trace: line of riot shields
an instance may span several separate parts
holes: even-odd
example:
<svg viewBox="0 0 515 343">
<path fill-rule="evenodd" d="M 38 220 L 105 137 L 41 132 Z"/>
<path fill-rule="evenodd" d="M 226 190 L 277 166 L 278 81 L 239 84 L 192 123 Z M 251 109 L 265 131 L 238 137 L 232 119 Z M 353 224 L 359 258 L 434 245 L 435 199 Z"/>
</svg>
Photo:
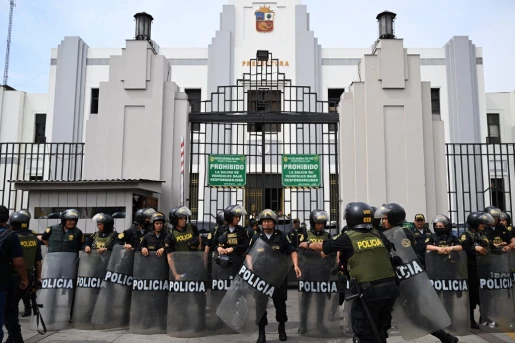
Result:
<svg viewBox="0 0 515 343">
<path fill-rule="evenodd" d="M 170 255 L 157 256 L 155 251 L 144 257 L 140 252 L 127 251 L 121 245 L 103 253 L 47 253 L 43 261 L 43 279 L 38 298 L 43 307 L 39 310 L 49 330 L 62 330 L 71 324 L 76 329 L 95 330 L 126 328 L 133 334 L 167 334 L 174 337 L 197 337 L 232 333 L 249 334 L 254 332 L 274 293 L 280 290 L 291 267 L 291 258 L 277 252 L 259 239 L 246 257 L 234 257 L 224 263 L 215 258 L 205 261 L 202 252 L 175 252 Z M 427 252 L 425 272 L 422 267 L 402 230 L 395 228 L 384 233 L 396 248 L 394 252 L 404 263 L 396 268 L 402 294 L 397 300 L 392 314 L 394 323 L 404 339 L 411 340 L 443 328 L 457 335 L 466 335 L 470 329 L 467 264 L 465 252 L 448 255 Z M 343 307 L 343 323 L 338 298 L 340 291 L 349 295 L 347 284 L 336 272 L 337 262 L 335 255 L 326 256 L 314 251 L 299 250 L 298 255 L 302 275 L 298 283 L 298 309 L 301 335 L 313 337 L 353 336 L 350 312 L 352 301 L 345 301 Z M 514 309 L 515 251 L 504 254 L 489 254 L 478 260 L 478 270 L 482 318 L 496 323 L 500 329 L 510 331 L 515 326 Z M 31 323 L 32 329 L 37 329 L 34 317 Z M 171 261 L 177 273 L 171 273 Z"/>
</svg>

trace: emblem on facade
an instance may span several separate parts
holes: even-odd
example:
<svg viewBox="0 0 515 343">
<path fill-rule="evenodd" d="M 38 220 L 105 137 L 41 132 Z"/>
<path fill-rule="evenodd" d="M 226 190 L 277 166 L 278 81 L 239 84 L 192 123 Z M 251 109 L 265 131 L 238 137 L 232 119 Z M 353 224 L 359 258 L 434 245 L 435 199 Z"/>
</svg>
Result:
<svg viewBox="0 0 515 343">
<path fill-rule="evenodd" d="M 256 30 L 259 32 L 269 32 L 273 31 L 274 25 L 274 20 L 275 12 L 270 9 L 271 8 L 266 6 L 262 6 L 255 12 L 256 20 Z"/>
</svg>

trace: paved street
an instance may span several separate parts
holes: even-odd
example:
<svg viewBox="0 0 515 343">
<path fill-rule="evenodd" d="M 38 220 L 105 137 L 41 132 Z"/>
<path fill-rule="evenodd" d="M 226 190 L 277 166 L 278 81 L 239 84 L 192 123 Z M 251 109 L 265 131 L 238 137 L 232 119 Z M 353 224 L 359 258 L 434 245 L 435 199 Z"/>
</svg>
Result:
<svg viewBox="0 0 515 343">
<path fill-rule="evenodd" d="M 20 318 L 25 342 L 32 343 L 38 342 L 43 343 L 83 342 L 96 343 L 106 343 L 114 342 L 118 343 L 145 342 L 186 342 L 190 343 L 203 342 L 255 342 L 257 338 L 257 332 L 250 336 L 235 335 L 228 335 L 210 336 L 198 338 L 175 338 L 165 335 L 156 335 L 146 336 L 129 334 L 127 330 L 114 330 L 98 331 L 76 330 L 72 328 L 56 332 L 49 332 L 44 336 L 38 334 L 37 332 L 29 331 L 29 319 L 25 318 Z M 297 334 L 297 330 L 299 326 L 298 305 L 297 292 L 293 290 L 289 290 L 288 301 L 288 311 L 289 321 L 287 324 L 288 342 L 326 342 L 330 343 L 345 342 L 351 342 L 351 336 L 345 336 L 335 339 L 319 339 L 302 337 Z M 489 333 L 479 330 L 473 330 L 474 332 L 467 336 L 459 337 L 460 342 L 475 343 L 486 343 L 484 342 L 496 343 L 515 342 L 515 333 Z M 274 321 L 275 317 L 275 313 L 272 303 L 269 308 L 268 317 L 271 324 L 267 326 L 267 341 L 272 342 L 279 342 L 277 331 L 277 323 Z M 397 343 L 404 341 L 397 331 L 392 328 L 388 342 Z M 413 341 L 422 343 L 439 342 L 435 337 L 428 335 Z"/>
</svg>

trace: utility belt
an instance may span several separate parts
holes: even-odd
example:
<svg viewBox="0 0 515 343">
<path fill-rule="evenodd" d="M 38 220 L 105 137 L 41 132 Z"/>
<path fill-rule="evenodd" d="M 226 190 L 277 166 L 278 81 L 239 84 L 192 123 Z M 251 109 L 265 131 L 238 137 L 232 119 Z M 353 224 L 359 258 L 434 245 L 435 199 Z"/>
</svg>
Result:
<svg viewBox="0 0 515 343">
<path fill-rule="evenodd" d="M 355 279 L 351 279 L 349 283 L 350 289 L 351 294 L 356 295 L 362 296 L 367 301 L 372 301 L 388 299 L 395 298 L 400 295 L 399 288 L 397 284 L 396 280 L 393 276 L 392 278 L 383 279 L 375 281 L 358 284 L 358 283 Z"/>
</svg>

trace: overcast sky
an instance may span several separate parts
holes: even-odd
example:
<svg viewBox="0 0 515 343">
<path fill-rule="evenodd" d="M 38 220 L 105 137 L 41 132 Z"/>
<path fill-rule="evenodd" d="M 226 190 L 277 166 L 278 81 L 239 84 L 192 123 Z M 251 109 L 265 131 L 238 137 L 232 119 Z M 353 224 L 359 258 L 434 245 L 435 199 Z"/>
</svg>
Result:
<svg viewBox="0 0 515 343">
<path fill-rule="evenodd" d="M 47 92 L 51 48 L 56 47 L 65 36 L 79 36 L 91 47 L 124 47 L 125 39 L 132 39 L 134 35 L 133 14 L 143 10 L 153 15 L 152 38 L 162 47 L 207 47 L 219 25 L 219 13 L 227 0 L 22 0 L 17 0 L 14 12 L 9 77 L 8 85 L 27 92 Z M 377 36 L 376 14 L 386 9 L 397 13 L 396 36 L 405 40 L 405 47 L 442 47 L 454 35 L 468 35 L 476 45 L 483 47 L 486 88 L 488 92 L 515 90 L 515 0 L 368 0 L 364 1 L 334 0 L 303 0 L 311 15 L 311 26 L 323 47 L 369 48 Z M 7 35 L 9 0 L 0 0 L 0 67 L 3 72 Z"/>
</svg>

